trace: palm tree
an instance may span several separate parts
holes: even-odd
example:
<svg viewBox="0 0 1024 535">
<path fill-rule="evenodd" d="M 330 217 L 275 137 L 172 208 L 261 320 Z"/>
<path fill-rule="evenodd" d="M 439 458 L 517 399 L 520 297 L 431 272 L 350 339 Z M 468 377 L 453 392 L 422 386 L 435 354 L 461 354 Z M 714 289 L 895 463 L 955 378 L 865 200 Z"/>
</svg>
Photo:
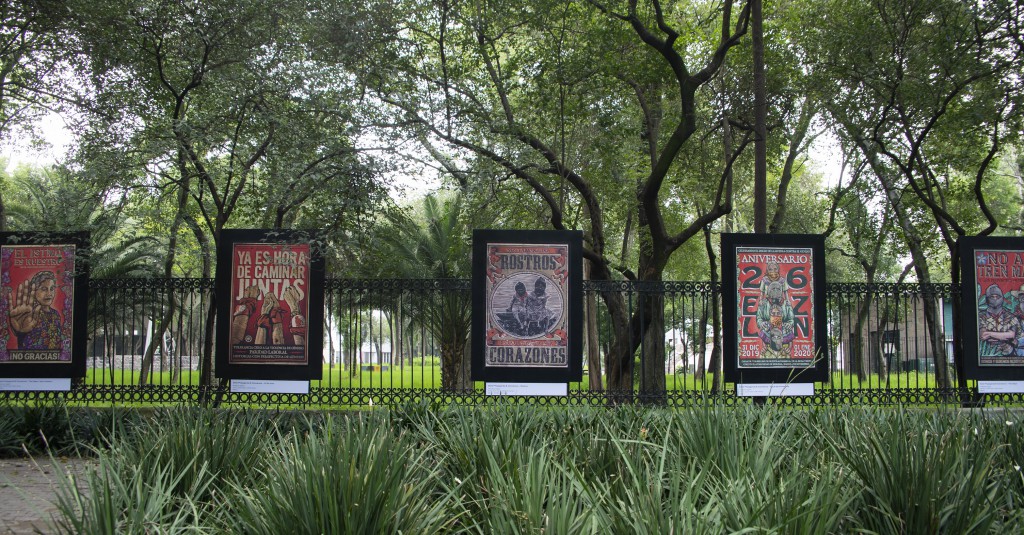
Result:
<svg viewBox="0 0 1024 535">
<path fill-rule="evenodd" d="M 21 170 L 9 180 L 13 187 L 6 207 L 10 231 L 68 232 L 75 231 L 87 231 L 91 234 L 88 258 L 90 265 L 90 276 L 94 278 L 121 278 L 154 276 L 160 257 L 156 241 L 152 236 L 132 235 L 130 229 L 134 226 L 131 219 L 123 216 L 125 202 L 108 204 L 102 191 L 98 191 L 87 181 L 73 175 L 66 170 L 49 168 L 30 168 Z"/>
<path fill-rule="evenodd" d="M 442 388 L 449 390 L 461 390 L 471 387 L 469 376 L 469 359 L 465 357 L 471 322 L 471 297 L 463 280 L 469 276 L 470 254 L 469 232 L 461 219 L 462 199 L 459 194 L 443 204 L 435 195 L 427 195 L 422 202 L 422 223 L 403 217 L 392 217 L 380 238 L 386 263 L 378 268 L 376 275 L 410 279 L 430 279 L 430 283 L 421 290 L 407 290 L 411 295 L 401 301 L 401 311 L 427 330 L 440 344 L 442 367 Z"/>
</svg>

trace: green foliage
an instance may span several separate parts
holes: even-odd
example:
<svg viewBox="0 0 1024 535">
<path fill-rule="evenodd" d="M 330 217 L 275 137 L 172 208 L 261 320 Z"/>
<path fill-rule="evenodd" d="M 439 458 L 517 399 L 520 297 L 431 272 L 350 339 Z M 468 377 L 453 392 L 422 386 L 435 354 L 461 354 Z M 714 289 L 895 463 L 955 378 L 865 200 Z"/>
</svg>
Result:
<svg viewBox="0 0 1024 535">
<path fill-rule="evenodd" d="M 91 450 L 99 456 L 98 466 L 81 480 L 69 475 L 62 482 L 58 496 L 58 506 L 62 514 L 56 525 L 63 533 L 84 533 L 143 532 L 156 526 L 167 532 L 212 532 L 205 524 L 230 486 L 251 484 L 266 464 L 265 450 L 278 437 L 273 423 L 252 413 L 218 412 L 207 410 L 168 410 L 154 412 L 145 420 L 129 426 L 115 426 L 105 435 L 103 447 L 95 446 Z"/>
<path fill-rule="evenodd" d="M 197 511 L 201 506 L 192 496 L 205 494 L 214 477 L 202 466 L 195 466 L 200 460 L 197 455 L 177 473 L 170 467 L 133 466 L 115 457 L 101 457 L 97 467 L 81 478 L 58 471 L 62 475 L 59 481 L 55 527 L 58 533 L 74 534 L 91 533 L 149 533 L 155 531 L 163 533 L 214 533 L 213 529 L 202 527 Z M 191 472 L 193 485 L 176 494 L 175 489 L 179 489 L 187 472 Z M 81 485 L 89 489 L 88 493 L 80 492 Z"/>
<path fill-rule="evenodd" d="M 353 267 L 359 275 L 382 276 L 417 279 L 433 279 L 448 280 L 468 276 L 470 269 L 470 230 L 463 219 L 462 196 L 458 195 L 444 202 L 434 195 L 428 195 L 422 201 L 420 218 L 394 215 L 378 237 L 380 245 L 375 258 Z M 448 292 L 426 295 L 419 292 L 411 292 L 407 299 L 401 299 L 402 316 L 411 318 L 414 324 L 425 328 L 440 345 L 442 364 L 442 380 L 445 388 L 458 388 L 467 381 L 462 364 L 464 349 L 469 336 L 471 303 L 468 292 Z"/>
<path fill-rule="evenodd" d="M 277 446 L 259 485 L 234 485 L 231 500 L 232 515 L 225 518 L 232 533 L 434 533 L 446 530 L 455 522 L 450 512 L 452 496 L 439 493 L 432 451 L 418 448 L 402 433 L 392 435 L 377 417 L 326 418 L 321 427 L 303 436 L 294 435 Z"/>
<path fill-rule="evenodd" d="M 804 22 L 799 40 L 806 51 L 806 67 L 814 83 L 810 87 L 822 103 L 846 154 L 856 154 L 870 166 L 874 188 L 888 190 L 885 206 L 874 211 L 893 214 L 899 233 L 914 259 L 920 282 L 931 282 L 928 264 L 946 267 L 936 281 L 957 276 L 956 241 L 959 236 L 993 232 L 999 225 L 1016 224 L 1020 196 L 1019 185 L 998 174 L 992 159 L 1010 148 L 1019 136 L 1020 108 L 1012 103 L 1019 92 L 1020 54 L 1003 54 L 1008 46 L 1020 16 L 1012 2 L 961 2 L 953 0 L 870 2 L 844 1 L 798 4 Z"/>
<path fill-rule="evenodd" d="M 998 532 L 1005 528 L 1002 523 L 1008 512 L 997 503 L 1005 497 L 1005 488 L 1012 480 L 998 461 L 999 452 L 1005 445 L 978 439 L 968 422 L 955 417 L 897 411 L 892 413 L 870 413 L 852 422 L 844 414 L 830 415 L 836 421 L 830 426 L 839 431 L 835 436 L 827 435 L 822 437 L 837 457 L 843 459 L 862 487 L 860 500 L 863 507 L 880 512 L 860 519 L 864 528 L 877 533 L 955 533 Z M 1001 424 L 997 421 L 974 424 L 991 429 Z"/>
<path fill-rule="evenodd" d="M 10 410 L 8 407 L 6 416 L 0 420 L 0 457 L 7 457 L 16 456 L 22 453 L 23 449 L 23 436 L 19 431 L 19 420 L 15 418 L 11 418 Z"/>
<path fill-rule="evenodd" d="M 22 128 L 32 131 L 32 121 L 40 116 L 45 106 L 53 106 L 61 92 L 66 90 L 59 82 L 59 75 L 65 74 L 71 54 L 65 45 L 68 36 L 59 31 L 62 19 L 67 18 L 63 3 L 51 0 L 27 0 L 20 2 L 6 2 L 0 6 L 0 99 L 0 140 L 8 140 L 15 129 Z"/>
<path fill-rule="evenodd" d="M 160 257 L 160 250 L 153 236 L 131 232 L 136 221 L 124 214 L 124 203 L 108 202 L 113 193 L 84 179 L 68 168 L 45 168 L 19 167 L 8 178 L 13 186 L 4 194 L 12 231 L 42 231 L 59 232 L 88 231 L 90 235 L 90 246 L 86 253 L 92 277 L 99 278 L 154 276 L 157 272 L 157 262 Z"/>
<path fill-rule="evenodd" d="M 268 461 L 264 452 L 278 437 L 273 424 L 254 412 L 218 412 L 202 409 L 190 410 L 162 410 L 136 428 L 120 434 L 116 433 L 110 437 L 111 456 L 116 458 L 118 465 L 136 468 L 144 472 L 159 473 L 165 469 L 174 479 L 165 490 L 175 496 L 188 497 L 196 501 L 209 501 L 231 484 L 246 485 L 252 483 Z"/>
<path fill-rule="evenodd" d="M 1002 533 L 1024 529 L 1024 482 L 1020 467 L 1024 434 L 1014 413 L 836 408 L 797 410 L 768 406 L 688 410 L 537 407 L 439 408 L 425 402 L 391 410 L 335 416 L 180 411 L 156 413 L 150 422 L 118 435 L 100 455 L 96 469 L 80 481 L 66 480 L 61 496 L 58 526 L 65 532 L 192 531 L 254 533 L 628 533 Z M 211 438 L 233 435 L 233 449 L 258 452 L 258 459 L 228 453 L 234 461 L 221 462 L 223 442 Z M 166 435 L 206 433 L 211 439 L 174 439 Z M 137 454 L 148 448 L 153 452 L 151 461 Z"/>
<path fill-rule="evenodd" d="M 79 407 L 69 407 L 65 401 L 58 401 L 6 406 L 0 409 L 0 457 L 47 454 L 54 455 L 88 455 L 95 448 L 107 444 L 115 429 L 132 428 L 138 413 L 117 409 L 97 410 Z"/>
<path fill-rule="evenodd" d="M 30 452 L 38 452 L 47 451 L 51 448 L 58 452 L 65 447 L 74 444 L 70 413 L 64 402 L 55 404 L 30 405 L 19 408 L 7 408 L 13 413 L 8 417 L 13 421 L 19 422 L 17 433 L 24 441 L 24 449 Z"/>
</svg>

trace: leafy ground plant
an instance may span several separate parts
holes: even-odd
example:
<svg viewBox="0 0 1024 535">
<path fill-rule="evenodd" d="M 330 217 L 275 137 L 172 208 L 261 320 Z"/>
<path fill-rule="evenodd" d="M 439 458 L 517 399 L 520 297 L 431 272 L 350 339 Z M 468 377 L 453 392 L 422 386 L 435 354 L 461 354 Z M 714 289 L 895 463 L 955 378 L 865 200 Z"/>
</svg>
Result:
<svg viewBox="0 0 1024 535">
<path fill-rule="evenodd" d="M 150 467 L 124 464 L 124 458 L 101 457 L 95 469 L 87 473 L 81 483 L 77 476 L 59 471 L 57 505 L 59 513 L 55 518 L 54 527 L 58 533 L 74 534 L 95 533 L 195 533 L 213 532 L 201 525 L 202 516 L 197 512 L 204 506 L 193 497 L 205 495 L 215 479 L 196 456 L 186 465 L 175 470 L 168 465 L 154 470 Z M 187 488 L 180 488 L 186 479 L 191 482 Z"/>
<path fill-rule="evenodd" d="M 327 418 L 320 427 L 303 436 L 294 433 L 274 451 L 259 483 L 249 486 L 233 484 L 229 515 L 224 516 L 225 531 L 250 534 L 307 533 L 435 533 L 449 530 L 456 521 L 450 510 L 452 496 L 439 485 L 433 451 L 416 449 L 408 436 L 400 432 L 392 434 L 378 415 Z"/>
<path fill-rule="evenodd" d="M 62 494 L 60 526 L 67 532 L 196 531 L 247 533 L 786 533 L 1009 533 L 1024 530 L 1024 480 L 1021 469 L 1022 424 L 958 411 L 828 409 L 796 410 L 773 406 L 700 409 L 586 408 L 504 406 L 448 409 L 419 405 L 396 410 L 299 417 L 291 414 L 186 410 L 154 413 L 146 423 L 111 435 L 109 447 L 97 449 L 98 469 L 83 481 L 89 491 Z"/>
</svg>

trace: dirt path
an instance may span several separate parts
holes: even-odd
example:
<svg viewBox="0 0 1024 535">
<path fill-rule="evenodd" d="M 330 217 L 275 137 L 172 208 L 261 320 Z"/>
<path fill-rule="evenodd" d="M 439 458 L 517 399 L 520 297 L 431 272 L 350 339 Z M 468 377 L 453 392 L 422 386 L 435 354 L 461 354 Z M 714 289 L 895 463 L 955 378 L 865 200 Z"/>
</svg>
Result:
<svg viewBox="0 0 1024 535">
<path fill-rule="evenodd" d="M 91 461 L 82 459 L 54 458 L 41 457 L 21 459 L 0 459 L 0 535 L 16 534 L 53 533 L 51 518 L 58 508 L 53 504 L 56 500 L 56 489 L 60 470 L 81 473 Z"/>
</svg>

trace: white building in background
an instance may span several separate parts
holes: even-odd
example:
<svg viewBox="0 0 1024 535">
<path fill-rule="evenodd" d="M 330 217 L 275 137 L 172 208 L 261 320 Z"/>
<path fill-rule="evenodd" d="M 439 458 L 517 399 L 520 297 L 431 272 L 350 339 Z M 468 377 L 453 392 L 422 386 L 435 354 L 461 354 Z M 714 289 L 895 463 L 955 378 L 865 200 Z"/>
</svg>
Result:
<svg viewBox="0 0 1024 535">
<path fill-rule="evenodd" d="M 365 365 L 390 365 L 392 362 L 392 347 L 390 341 L 381 341 L 378 348 L 378 343 L 366 341 L 360 346 L 360 364 Z"/>
<path fill-rule="evenodd" d="M 695 373 L 699 356 L 699 341 L 693 340 L 691 334 L 684 329 L 672 329 L 665 332 L 665 374 L 686 373 Z M 708 366 L 713 349 L 712 330 L 708 327 L 708 338 L 704 353 L 704 365 Z"/>
</svg>

